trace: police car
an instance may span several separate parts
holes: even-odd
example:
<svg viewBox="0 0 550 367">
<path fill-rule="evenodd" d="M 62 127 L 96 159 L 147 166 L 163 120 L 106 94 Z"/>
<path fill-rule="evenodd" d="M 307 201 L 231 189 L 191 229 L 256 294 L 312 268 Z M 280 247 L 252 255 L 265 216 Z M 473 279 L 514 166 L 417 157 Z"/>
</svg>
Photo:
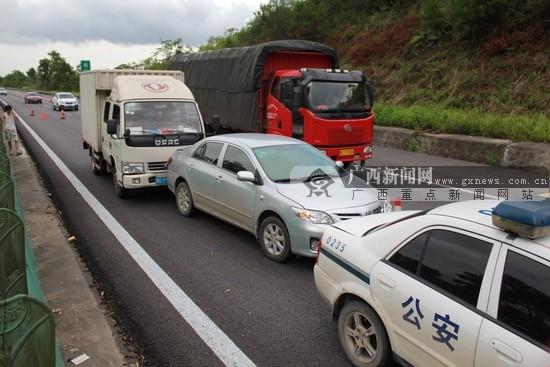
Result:
<svg viewBox="0 0 550 367">
<path fill-rule="evenodd" d="M 316 285 L 322 297 L 332 305 L 333 317 L 337 320 L 340 343 L 350 361 L 356 366 L 386 366 L 395 360 L 405 366 L 429 367 L 434 366 L 465 366 L 472 367 L 503 366 L 550 367 L 550 200 L 536 202 L 473 201 L 450 204 L 428 211 L 405 211 L 369 216 L 337 223 L 324 233 L 314 272 Z"/>
</svg>

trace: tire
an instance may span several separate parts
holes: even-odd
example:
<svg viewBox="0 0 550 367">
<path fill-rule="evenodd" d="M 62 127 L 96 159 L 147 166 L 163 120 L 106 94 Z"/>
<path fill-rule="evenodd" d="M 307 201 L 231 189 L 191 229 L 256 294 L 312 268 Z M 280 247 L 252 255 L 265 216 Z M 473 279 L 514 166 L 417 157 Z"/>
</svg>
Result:
<svg viewBox="0 0 550 367">
<path fill-rule="evenodd" d="M 338 320 L 338 334 L 341 346 L 350 362 L 357 367 L 383 367 L 393 362 L 391 347 L 389 341 L 384 325 L 374 310 L 363 302 L 354 300 L 346 304 L 341 311 Z"/>
<path fill-rule="evenodd" d="M 55 111 L 56 111 L 56 109 L 54 104 L 52 104 L 52 110 Z"/>
<path fill-rule="evenodd" d="M 287 261 L 291 253 L 291 247 L 290 238 L 287 227 L 282 220 L 274 216 L 270 216 L 263 220 L 259 229 L 259 240 L 261 248 L 267 257 L 276 262 L 282 262 Z"/>
<path fill-rule="evenodd" d="M 123 199 L 129 196 L 128 195 L 129 190 L 125 188 L 120 185 L 117 179 L 116 170 L 117 169 L 113 166 L 111 170 L 112 174 L 113 183 L 115 190 L 116 195 L 120 198 Z"/>
<path fill-rule="evenodd" d="M 186 182 L 182 181 L 177 186 L 175 192 L 176 206 L 179 212 L 184 216 L 188 217 L 193 215 L 195 211 L 195 207 L 194 209 L 192 194 L 190 189 Z"/>
<path fill-rule="evenodd" d="M 97 176 L 99 176 L 103 174 L 104 172 L 104 170 L 102 166 L 98 166 L 96 161 L 93 155 L 94 154 L 90 152 L 90 157 L 92 173 Z"/>
<path fill-rule="evenodd" d="M 73 110 L 75 111 L 79 111 L 79 108 L 77 107 Z"/>
</svg>

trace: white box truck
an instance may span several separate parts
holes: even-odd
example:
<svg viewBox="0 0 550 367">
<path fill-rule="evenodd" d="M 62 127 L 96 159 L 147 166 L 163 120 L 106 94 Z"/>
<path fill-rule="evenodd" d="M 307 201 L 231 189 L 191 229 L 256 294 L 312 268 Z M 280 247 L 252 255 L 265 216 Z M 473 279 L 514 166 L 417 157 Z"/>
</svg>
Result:
<svg viewBox="0 0 550 367">
<path fill-rule="evenodd" d="M 116 70 L 96 70 L 80 73 L 80 95 L 83 148 L 89 150 L 92 172 L 97 175 L 108 173 L 112 174 L 114 186 L 117 194 L 120 198 L 126 197 L 130 189 L 167 185 L 167 160 L 178 147 L 193 144 L 206 136 L 203 121 L 193 95 L 184 83 L 184 74 L 178 71 Z"/>
</svg>

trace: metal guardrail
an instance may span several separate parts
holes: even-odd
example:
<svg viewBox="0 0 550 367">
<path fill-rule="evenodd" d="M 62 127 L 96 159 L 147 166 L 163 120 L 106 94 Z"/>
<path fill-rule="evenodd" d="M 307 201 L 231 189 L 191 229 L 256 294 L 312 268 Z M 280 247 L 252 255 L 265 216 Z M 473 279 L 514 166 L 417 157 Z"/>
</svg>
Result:
<svg viewBox="0 0 550 367">
<path fill-rule="evenodd" d="M 24 221 L 20 215 L 16 213 L 16 197 L 14 181 L 11 176 L 10 160 L 6 152 L 2 134 L 0 134 L 0 367 L 52 367 L 64 365 L 58 354 L 55 339 L 55 324 L 54 317 L 46 304 L 29 295 L 28 272 L 29 265 L 34 267 L 34 260 L 26 257 L 31 257 L 30 242 L 26 241 Z"/>
<path fill-rule="evenodd" d="M 55 323 L 52 313 L 45 304 L 29 296 L 21 294 L 0 302 L 0 367 L 52 367 L 56 365 L 55 342 Z"/>
</svg>

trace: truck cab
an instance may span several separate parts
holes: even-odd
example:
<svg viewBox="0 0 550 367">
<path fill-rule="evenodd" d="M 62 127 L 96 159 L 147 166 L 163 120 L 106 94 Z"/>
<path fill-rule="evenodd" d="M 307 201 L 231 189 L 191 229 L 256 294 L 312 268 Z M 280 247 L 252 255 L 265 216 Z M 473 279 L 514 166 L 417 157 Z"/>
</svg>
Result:
<svg viewBox="0 0 550 367">
<path fill-rule="evenodd" d="M 304 140 L 322 150 L 330 157 L 336 160 L 358 164 L 372 157 L 372 143 L 374 116 L 372 109 L 372 91 L 362 72 L 336 69 L 313 69 L 303 68 L 299 70 L 280 70 L 275 72 L 266 84 L 268 89 L 263 92 L 266 97 L 267 110 L 264 119 L 267 133 L 289 136 Z"/>
</svg>

